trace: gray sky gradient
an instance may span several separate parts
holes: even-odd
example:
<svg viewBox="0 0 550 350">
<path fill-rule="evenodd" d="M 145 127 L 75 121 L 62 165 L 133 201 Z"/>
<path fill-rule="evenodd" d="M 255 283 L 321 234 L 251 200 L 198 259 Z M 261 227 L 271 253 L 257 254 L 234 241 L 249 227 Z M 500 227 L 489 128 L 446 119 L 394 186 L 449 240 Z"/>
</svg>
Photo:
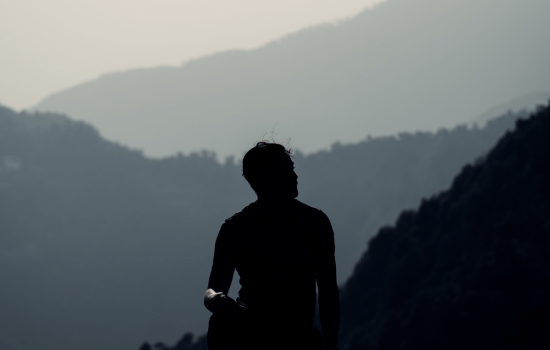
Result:
<svg viewBox="0 0 550 350">
<path fill-rule="evenodd" d="M 141 67 L 149 67 L 161 65 L 179 65 L 184 61 L 220 51 L 238 48 L 245 49 L 254 48 L 284 35 L 312 25 L 344 19 L 384 0 L 287 0 L 269 1 L 247 0 L 159 0 L 2 0 L 0 15 L 0 103 L 17 109 L 28 108 L 50 94 L 96 77 L 103 73 Z"/>
</svg>

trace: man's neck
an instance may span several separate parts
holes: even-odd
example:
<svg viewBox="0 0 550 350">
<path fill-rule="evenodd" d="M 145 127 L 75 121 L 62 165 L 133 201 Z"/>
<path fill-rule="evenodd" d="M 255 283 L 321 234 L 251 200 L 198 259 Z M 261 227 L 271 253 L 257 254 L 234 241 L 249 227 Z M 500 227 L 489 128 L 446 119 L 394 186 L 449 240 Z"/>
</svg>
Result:
<svg viewBox="0 0 550 350">
<path fill-rule="evenodd" d="M 272 197 L 258 196 L 256 203 L 259 210 L 263 215 L 267 217 L 274 216 L 283 216 L 289 213 L 290 208 L 291 209 L 294 199 L 285 197 Z"/>
</svg>

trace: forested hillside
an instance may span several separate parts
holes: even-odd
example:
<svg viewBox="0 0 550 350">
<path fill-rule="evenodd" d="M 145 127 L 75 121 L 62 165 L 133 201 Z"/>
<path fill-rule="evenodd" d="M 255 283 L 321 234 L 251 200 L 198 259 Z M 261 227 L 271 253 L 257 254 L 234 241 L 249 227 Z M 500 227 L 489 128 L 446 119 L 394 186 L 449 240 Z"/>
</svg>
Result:
<svg viewBox="0 0 550 350">
<path fill-rule="evenodd" d="M 168 156 L 180 150 L 187 153 L 207 146 L 221 155 L 232 154 L 239 155 L 257 137 L 276 126 L 276 131 L 284 139 L 291 137 L 301 149 L 309 153 L 326 147 L 335 141 L 358 142 L 368 133 L 378 136 L 404 131 L 431 130 L 463 123 L 492 107 L 528 94 L 550 92 L 550 70 L 546 68 L 550 58 L 550 22 L 546 16 L 550 11 L 550 0 L 388 0 L 379 5 L 337 25 L 323 25 L 303 30 L 254 50 L 224 52 L 186 62 L 179 67 L 160 67 L 111 73 L 51 95 L 35 106 L 39 110 L 59 111 L 97 126 L 106 138 L 144 149 L 147 155 Z"/>
<path fill-rule="evenodd" d="M 369 247 L 341 292 L 342 309 L 341 344 L 347 349 L 550 349 L 550 161 L 550 107 L 542 108 L 527 120 L 518 121 L 514 132 L 506 134 L 485 158 L 464 168 L 454 180 L 450 189 L 423 201 L 417 210 L 403 212 L 394 226 L 382 228 L 369 243 Z"/>
<path fill-rule="evenodd" d="M 201 304 L 201 296 L 206 282 L 216 233 L 224 219 L 253 199 L 252 192 L 242 180 L 237 165 L 219 165 L 208 153 L 184 157 L 177 157 L 156 161 L 147 160 L 139 153 L 102 140 L 91 126 L 61 116 L 44 114 L 36 115 L 16 114 L 2 107 L 0 111 L 0 220 L 2 234 L 0 238 L 0 278 L 3 282 L 0 291 L 0 348 L 5 349 L 109 349 L 132 348 L 145 336 L 169 339 L 186 327 L 192 330 L 196 320 L 204 322 L 206 315 Z"/>
<path fill-rule="evenodd" d="M 209 313 L 202 307 L 202 297 L 208 276 L 216 234 L 222 222 L 255 198 L 241 174 L 240 165 L 232 161 L 220 164 L 211 152 L 153 160 L 144 157 L 141 153 L 104 140 L 92 126 L 60 115 L 20 113 L 0 107 L 0 280 L 4 281 L 0 293 L 0 348 L 5 349 L 133 349 L 145 339 L 175 343 L 182 331 L 205 332 Z M 368 240 L 380 226 L 392 222 L 403 208 L 415 207 L 421 198 L 447 188 L 461 167 L 486 152 L 519 115 L 511 114 L 494 120 L 482 129 L 457 128 L 430 133 L 401 134 L 397 137 L 371 138 L 352 145 L 335 144 L 330 150 L 306 156 L 299 152 L 294 155 L 299 178 L 300 200 L 324 210 L 331 218 L 336 234 L 340 282 L 348 276 Z"/>
</svg>

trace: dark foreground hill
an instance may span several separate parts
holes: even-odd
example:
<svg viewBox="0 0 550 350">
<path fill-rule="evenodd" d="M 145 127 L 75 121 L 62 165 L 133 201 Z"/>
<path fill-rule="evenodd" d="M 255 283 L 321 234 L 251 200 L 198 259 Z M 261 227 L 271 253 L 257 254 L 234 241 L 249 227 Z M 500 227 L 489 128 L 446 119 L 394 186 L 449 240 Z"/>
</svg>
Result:
<svg viewBox="0 0 550 350">
<path fill-rule="evenodd" d="M 109 139 L 143 149 L 150 155 L 167 156 L 178 150 L 187 152 L 207 146 L 222 155 L 240 154 L 250 143 L 250 135 L 257 137 L 274 127 L 282 138 L 291 137 L 305 151 L 310 152 L 326 147 L 334 141 L 357 142 L 367 133 L 379 136 L 405 131 L 427 130 L 463 123 L 489 108 L 527 94 L 550 91 L 550 70 L 546 68 L 550 58 L 550 22 L 545 14 L 550 13 L 550 2 L 546 0 L 390 0 L 337 25 L 323 25 L 304 30 L 254 50 L 224 52 L 188 62 L 180 67 L 162 67 L 126 71 L 109 74 L 49 96 L 35 107 L 41 110 L 58 111 L 93 124 Z"/>
<path fill-rule="evenodd" d="M 201 333 L 206 330 L 208 314 L 201 301 L 210 268 L 215 237 L 222 222 L 255 198 L 240 174 L 240 165 L 232 161 L 221 164 L 208 152 L 156 160 L 147 159 L 140 153 L 102 139 L 92 126 L 59 115 L 16 113 L 6 108 L 0 108 L 0 302 L 0 349 L 131 349 L 144 340 L 161 340 L 174 344 L 183 330 Z M 351 145 L 334 144 L 331 150 L 307 156 L 297 152 L 295 157 L 301 200 L 325 211 L 331 219 L 336 232 L 339 280 L 344 282 L 365 248 L 365 242 L 383 225 L 394 221 L 401 209 L 416 207 L 421 198 L 447 188 L 460 168 L 489 149 L 519 115 L 510 114 L 491 122 L 483 129 L 458 128 L 431 133 L 401 134 L 395 137 L 373 138 Z"/>
<path fill-rule="evenodd" d="M 542 108 L 527 120 L 518 120 L 515 132 L 507 133 L 487 156 L 475 164 L 466 166 L 455 179 L 450 189 L 424 201 L 416 211 L 407 211 L 401 214 L 395 226 L 383 228 L 369 243 L 369 248 L 357 265 L 353 274 L 341 292 L 343 318 L 341 340 L 344 349 L 550 349 L 550 227 L 550 107 Z"/>
</svg>

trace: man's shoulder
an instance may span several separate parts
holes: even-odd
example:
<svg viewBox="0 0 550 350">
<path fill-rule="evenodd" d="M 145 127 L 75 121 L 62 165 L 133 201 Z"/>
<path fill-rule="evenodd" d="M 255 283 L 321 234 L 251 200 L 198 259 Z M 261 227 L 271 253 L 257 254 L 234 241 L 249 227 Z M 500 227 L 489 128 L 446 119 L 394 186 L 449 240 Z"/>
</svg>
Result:
<svg viewBox="0 0 550 350">
<path fill-rule="evenodd" d="M 246 221 L 255 215 L 255 202 L 252 202 L 240 211 L 225 220 L 225 224 L 230 226 L 237 225 Z M 300 211 L 302 215 L 309 217 L 313 219 L 323 219 L 327 218 L 326 214 L 321 210 L 314 207 L 308 205 L 294 198 L 294 202 L 298 211 Z"/>
<path fill-rule="evenodd" d="M 311 206 L 305 204 L 297 200 L 296 201 L 299 209 L 298 210 L 302 212 L 302 217 L 306 218 L 314 232 L 323 233 L 321 232 L 334 234 L 332 232 L 332 227 L 329 219 L 327 215 L 321 210 Z M 323 237 L 329 237 L 330 235 L 327 236 L 323 235 Z"/>
<path fill-rule="evenodd" d="M 295 198 L 295 202 L 298 208 L 306 214 L 309 215 L 318 217 L 322 216 L 326 216 L 323 211 L 314 207 L 308 205 L 296 199 Z"/>
<path fill-rule="evenodd" d="M 225 220 L 224 224 L 229 225 L 234 225 L 239 223 L 248 216 L 249 216 L 254 209 L 255 202 L 253 202 L 248 205 L 239 212 L 236 213 L 230 217 Z"/>
</svg>

